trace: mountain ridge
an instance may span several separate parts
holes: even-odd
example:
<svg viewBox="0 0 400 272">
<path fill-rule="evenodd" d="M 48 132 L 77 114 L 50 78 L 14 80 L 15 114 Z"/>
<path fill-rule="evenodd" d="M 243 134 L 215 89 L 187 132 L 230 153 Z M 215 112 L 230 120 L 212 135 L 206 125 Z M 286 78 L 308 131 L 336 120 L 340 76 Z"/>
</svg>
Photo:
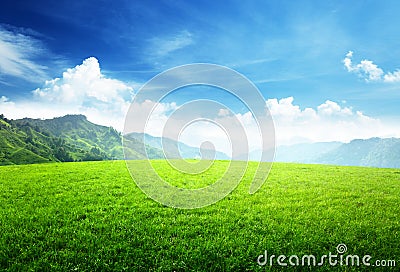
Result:
<svg viewBox="0 0 400 272">
<path fill-rule="evenodd" d="M 85 161 L 124 159 L 124 154 L 122 146 L 122 135 L 113 128 L 95 124 L 91 122 L 83 115 L 69 115 L 48 119 L 37 119 L 27 118 L 12 120 L 7 119 L 1 113 L 0 118 L 0 165 L 54 162 Z M 145 159 L 147 154 L 142 154 L 133 150 L 128 150 L 133 159 Z M 136 147 L 142 145 L 134 139 L 130 139 L 130 146 Z M 150 152 L 157 157 L 161 155 L 160 151 L 149 147 Z"/>
<path fill-rule="evenodd" d="M 362 166 L 388 168 L 400 168 L 400 139 L 396 138 L 382 138 L 374 137 L 367 139 L 355 139 L 347 143 L 334 142 L 320 143 L 315 143 L 299 144 L 287 146 L 281 146 L 277 148 L 275 161 L 286 162 L 306 163 L 327 164 L 349 166 Z"/>
<path fill-rule="evenodd" d="M 78 161 L 124 159 L 127 153 L 129 159 L 164 159 L 164 153 L 161 149 L 163 141 L 165 154 L 170 158 L 179 158 L 180 154 L 184 158 L 200 158 L 202 154 L 198 148 L 186 145 L 180 142 L 165 138 L 151 136 L 147 134 L 135 133 L 123 135 L 113 128 L 92 123 L 83 115 L 69 115 L 48 119 L 37 119 L 27 118 L 12 120 L 7 118 L 0 114 L 0 165 Z M 355 139 L 348 143 L 334 142 L 325 142 L 292 145 L 288 146 L 277 146 L 275 161 L 286 162 L 330 164 L 338 165 L 400 168 L 400 138 L 375 138 L 366 139 Z M 215 158 L 219 160 L 230 159 L 226 154 L 216 151 Z M 255 151 L 249 153 L 249 160 L 256 160 L 259 152 Z M 215 154 L 207 150 L 205 158 Z M 125 141 L 125 156 L 121 138 Z M 142 143 L 144 138 L 146 145 Z"/>
<path fill-rule="evenodd" d="M 181 142 L 168 138 L 162 137 L 158 137 L 143 133 L 134 133 L 136 132 L 125 135 L 128 137 L 132 137 L 140 142 L 142 138 L 146 144 L 154 148 L 160 149 L 164 151 L 169 158 L 179 158 L 190 159 L 188 158 L 196 159 L 201 158 L 202 155 L 208 159 L 213 159 L 214 152 L 210 150 L 203 150 L 203 155 L 199 148 L 187 145 Z M 215 151 L 215 159 L 220 160 L 228 160 L 231 158 L 224 153 L 219 151 Z"/>
<path fill-rule="evenodd" d="M 114 128 L 96 124 L 89 121 L 86 116 L 79 114 L 75 115 L 71 114 L 50 119 L 36 119 L 32 118 L 12 119 L 8 119 L 0 113 L 0 165 L 58 162 L 83 161 L 125 159 L 125 155 L 129 159 L 164 159 L 164 153 L 160 148 L 162 140 L 168 144 L 165 151 L 170 158 L 179 158 L 181 154 L 172 154 L 171 150 L 171 146 L 178 145 L 181 152 L 183 150 L 183 158 L 197 158 L 201 157 L 199 148 L 189 146 L 180 142 L 176 142 L 170 139 L 157 137 L 146 134 L 145 138 L 149 140 L 150 144 L 144 144 L 140 138 L 144 135 L 140 134 L 123 135 Z M 215 151 L 216 159 L 230 159 L 227 155 L 221 152 Z M 121 140 L 125 141 L 124 148 Z"/>
</svg>

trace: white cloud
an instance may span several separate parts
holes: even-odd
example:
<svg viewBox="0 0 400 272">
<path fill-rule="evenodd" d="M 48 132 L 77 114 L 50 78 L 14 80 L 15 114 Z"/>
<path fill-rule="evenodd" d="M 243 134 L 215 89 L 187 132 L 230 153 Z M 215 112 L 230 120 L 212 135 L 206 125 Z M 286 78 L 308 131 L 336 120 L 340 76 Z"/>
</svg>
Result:
<svg viewBox="0 0 400 272">
<path fill-rule="evenodd" d="M 349 51 L 343 60 L 344 65 L 348 72 L 356 73 L 357 74 L 368 82 L 369 81 L 397 82 L 400 81 L 400 69 L 393 72 L 388 72 L 386 73 L 380 68 L 370 60 L 363 60 L 359 63 L 355 65 L 352 63 L 353 52 Z"/>
<path fill-rule="evenodd" d="M 112 126 L 122 131 L 124 118 L 131 101 L 133 93 L 133 88 L 122 81 L 105 77 L 101 72 L 98 61 L 95 57 L 90 57 L 75 67 L 66 70 L 61 77 L 46 81 L 42 88 L 38 88 L 32 92 L 32 96 L 26 100 L 15 102 L 9 101 L 5 98 L 0 100 L 0 107 L 2 112 L 6 117 L 13 118 L 33 117 L 34 118 L 50 118 L 67 114 L 82 114 L 87 115 L 88 119 L 96 123 Z"/>
<path fill-rule="evenodd" d="M 52 80 L 46 81 L 43 88 L 38 88 L 33 91 L 34 95 L 41 98 L 52 102 L 72 104 L 80 103 L 87 98 L 93 101 L 106 103 L 121 102 L 125 101 L 120 94 L 127 91 L 130 92 L 134 90 L 130 87 L 118 80 L 106 78 L 101 72 L 98 60 L 94 57 L 90 57 L 83 61 L 83 63 L 73 68 L 68 69 L 63 73 L 62 78 L 56 78 Z"/>
<path fill-rule="evenodd" d="M 351 108 L 346 107 L 342 108 L 340 105 L 335 102 L 328 100 L 326 102 L 318 106 L 317 109 L 318 114 L 324 116 L 329 116 L 346 117 L 354 115 L 351 109 Z"/>
<path fill-rule="evenodd" d="M 302 109 L 297 105 L 293 105 L 294 97 L 290 97 L 279 100 L 275 99 L 268 99 L 266 103 L 270 110 L 274 120 L 278 144 L 291 144 L 303 142 L 340 141 L 347 142 L 353 139 L 361 138 L 362 139 L 374 137 L 385 137 L 400 136 L 400 130 L 393 126 L 379 119 L 367 116 L 360 111 L 355 111 L 350 107 L 344 107 L 335 102 L 328 100 L 315 108 L 317 109 L 309 108 Z"/>
<path fill-rule="evenodd" d="M 223 116 L 221 117 L 226 116 L 230 115 L 230 111 L 227 109 L 220 109 L 218 113 L 218 116 Z"/>
<path fill-rule="evenodd" d="M 9 99 L 5 96 L 1 96 L 0 99 L 0 103 L 6 103 Z"/>
<path fill-rule="evenodd" d="M 400 80 L 400 70 L 397 70 L 393 72 L 388 72 L 388 73 L 384 75 L 384 81 L 387 82 L 399 82 Z"/>
<path fill-rule="evenodd" d="M 346 55 L 344 60 L 343 61 L 344 65 L 349 72 L 352 72 L 353 71 L 352 62 L 353 53 L 354 53 L 353 51 L 349 51 Z"/>
<path fill-rule="evenodd" d="M 31 36 L 7 30 L 0 26 L 0 75 L 5 75 L 18 77 L 29 81 L 36 82 L 42 81 L 47 77 L 46 74 L 47 67 L 36 63 L 33 59 L 40 55 L 44 55 L 46 51 L 40 41 Z"/>
<path fill-rule="evenodd" d="M 284 98 L 278 101 L 277 99 L 270 99 L 266 101 L 266 103 L 269 108 L 272 115 L 273 116 L 279 116 L 284 117 L 290 119 L 298 115 L 301 111 L 299 106 L 296 106 L 292 104 L 292 103 L 294 99 L 293 97 L 287 97 L 289 98 Z"/>
<path fill-rule="evenodd" d="M 196 147 L 200 147 L 203 142 L 207 141 L 211 142 L 214 146 L 216 150 L 223 151 L 229 156 L 232 156 L 231 149 L 231 144 L 230 140 L 228 136 L 222 128 L 218 126 L 213 123 L 205 121 L 200 121 L 191 124 L 184 129 L 180 135 L 179 140 L 189 145 Z"/>
<path fill-rule="evenodd" d="M 169 117 L 170 113 L 177 109 L 176 103 L 157 103 L 150 100 L 146 100 L 141 103 L 136 102 L 132 103 L 131 108 L 129 111 L 124 129 L 125 134 L 132 132 L 137 132 L 141 133 L 144 132 L 154 136 L 159 136 L 163 135 L 163 130 L 166 123 Z M 146 125 L 136 120 L 143 120 L 147 121 Z M 150 115 L 147 114 L 150 113 Z"/>
</svg>

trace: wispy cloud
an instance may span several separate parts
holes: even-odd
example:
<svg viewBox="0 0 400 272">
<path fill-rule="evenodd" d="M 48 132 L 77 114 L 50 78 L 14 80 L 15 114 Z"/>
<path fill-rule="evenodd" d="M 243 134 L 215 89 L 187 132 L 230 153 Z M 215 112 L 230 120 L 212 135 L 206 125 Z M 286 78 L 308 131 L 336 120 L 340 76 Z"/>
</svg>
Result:
<svg viewBox="0 0 400 272">
<path fill-rule="evenodd" d="M 372 61 L 366 59 L 357 64 L 353 64 L 352 60 L 353 52 L 349 51 L 343 60 L 343 63 L 348 72 L 356 73 L 357 74 L 368 82 L 374 81 L 389 82 L 400 82 L 400 69 L 393 72 L 385 72 Z"/>
<path fill-rule="evenodd" d="M 40 82 L 47 78 L 47 67 L 39 64 L 34 61 L 34 59 L 42 55 L 46 55 L 47 51 L 41 42 L 37 39 L 30 35 L 25 31 L 18 32 L 18 29 L 14 28 L 7 29 L 0 25 L 0 75 L 12 76 L 24 79 L 33 82 Z"/>
<path fill-rule="evenodd" d="M 150 40 L 150 45 L 151 50 L 150 55 L 157 57 L 163 57 L 177 50 L 181 49 L 190 45 L 194 43 L 193 36 L 189 31 L 185 30 L 180 32 L 173 35 L 161 37 L 155 37 Z"/>
<path fill-rule="evenodd" d="M 226 66 L 233 67 L 241 67 L 254 65 L 266 63 L 272 62 L 277 60 L 277 58 L 258 58 L 260 59 L 255 59 L 242 61 L 234 63 L 229 64 Z"/>
</svg>

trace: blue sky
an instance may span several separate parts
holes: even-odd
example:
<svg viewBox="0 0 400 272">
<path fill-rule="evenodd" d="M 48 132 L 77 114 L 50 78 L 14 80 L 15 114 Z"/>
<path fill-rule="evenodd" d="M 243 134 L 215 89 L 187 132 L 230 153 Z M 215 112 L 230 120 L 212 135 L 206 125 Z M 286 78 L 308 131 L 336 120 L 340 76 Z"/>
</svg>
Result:
<svg viewBox="0 0 400 272">
<path fill-rule="evenodd" d="M 179 65 L 202 62 L 225 65 L 238 71 L 254 82 L 271 106 L 276 98 L 281 111 L 282 99 L 294 97 L 290 105 L 303 111 L 308 107 L 318 112 L 318 107 L 329 101 L 336 103 L 341 109 L 350 109 L 355 116 L 359 112 L 368 117 L 381 122 L 387 130 L 379 136 L 396 136 L 400 110 L 400 74 L 395 74 L 400 65 L 400 3 L 396 1 L 131 1 L 39 1 L 8 1 L 2 4 L 0 11 L 0 95 L 4 111 L 14 119 L 22 116 L 18 108 L 20 104 L 29 109 L 28 102 L 34 100 L 45 108 L 47 104 L 42 100 L 45 89 L 53 104 L 55 96 L 50 94 L 58 83 L 48 83 L 53 79 L 62 78 L 67 69 L 72 69 L 90 57 L 94 57 L 99 64 L 101 77 L 109 79 L 113 87 L 105 88 L 102 98 L 87 92 L 85 103 L 81 101 L 79 107 L 90 104 L 90 96 L 105 103 L 129 102 L 129 96 L 126 92 L 134 93 L 142 84 L 166 69 Z M 43 117 L 57 114 L 52 110 L 42 111 Z M 106 98 L 107 92 L 125 99 Z M 346 66 L 344 62 L 345 57 L 352 62 Z M 362 136 L 349 134 L 345 138 Z M 92 103 L 91 108 L 101 104 Z M 87 63 L 96 66 L 96 61 Z M 365 137 L 374 135 L 368 132 Z"/>
</svg>

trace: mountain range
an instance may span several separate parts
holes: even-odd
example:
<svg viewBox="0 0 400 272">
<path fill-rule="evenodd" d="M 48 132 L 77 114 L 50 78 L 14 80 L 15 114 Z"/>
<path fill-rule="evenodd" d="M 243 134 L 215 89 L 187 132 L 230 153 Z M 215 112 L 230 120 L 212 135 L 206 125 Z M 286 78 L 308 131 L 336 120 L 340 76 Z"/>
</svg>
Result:
<svg viewBox="0 0 400 272">
<path fill-rule="evenodd" d="M 157 137 L 152 136 L 148 134 L 140 133 L 131 133 L 125 136 L 125 137 L 139 141 L 143 141 L 149 146 L 160 150 L 164 150 L 165 153 L 168 158 L 178 158 L 181 156 L 186 159 L 193 158 L 197 159 L 203 156 L 208 159 L 214 159 L 214 152 L 210 150 L 204 150 L 202 155 L 198 147 L 194 147 L 184 144 L 184 143 L 167 138 Z M 215 151 L 215 159 L 220 160 L 228 160 L 231 158 L 223 152 Z"/>
<path fill-rule="evenodd" d="M 124 155 L 121 143 L 121 133 L 110 127 L 103 126 L 92 123 L 83 115 L 68 115 L 61 117 L 46 120 L 26 118 L 15 120 L 9 120 L 0 114 L 0 165 L 53 162 L 84 161 L 102 160 L 123 159 Z M 134 159 L 144 159 L 146 155 L 136 152 L 136 147 L 142 144 L 134 139 L 126 139 L 135 150 L 129 150 Z M 149 151 L 154 155 L 150 158 L 159 157 L 163 154 L 160 150 L 148 147 Z"/>
<path fill-rule="evenodd" d="M 147 134 L 133 133 L 124 136 L 113 128 L 90 123 L 84 115 L 68 115 L 51 119 L 36 119 L 26 118 L 14 120 L 10 120 L 0 114 L 0 165 L 56 162 L 107 160 L 121 160 L 125 158 L 122 143 L 122 137 L 125 143 L 125 153 L 129 155 L 129 159 L 163 159 L 165 154 L 170 158 L 179 158 L 179 154 L 173 153 L 173 147 L 177 146 L 183 158 L 201 158 L 199 148 L 189 146 L 166 138 L 154 137 Z M 230 159 L 224 153 L 216 151 L 214 156 L 218 159 Z M 143 140 L 145 140 L 145 150 L 143 150 Z M 164 142 L 164 152 L 161 148 Z"/>
<path fill-rule="evenodd" d="M 143 159 L 147 156 L 151 159 L 164 159 L 164 152 L 168 158 L 179 158 L 180 154 L 184 158 L 198 158 L 202 156 L 206 158 L 215 158 L 219 160 L 228 160 L 230 156 L 218 151 L 202 150 L 202 154 L 199 149 L 171 139 L 152 136 L 144 133 L 131 133 L 124 136 L 113 128 L 90 123 L 84 115 L 68 115 L 51 119 L 33 119 L 29 118 L 10 120 L 0 114 L 0 165 L 54 162 L 125 159 L 122 144 L 122 137 L 125 143 L 125 153 L 129 155 L 129 159 Z M 348 143 L 335 142 L 317 143 L 310 143 L 282 146 L 277 147 L 275 161 L 285 162 L 311 163 L 400 168 L 400 139 L 394 138 L 383 139 L 379 138 L 372 138 L 363 140 L 354 140 Z M 254 151 L 249 154 L 249 160 L 257 160 L 260 156 L 259 151 Z M 145 144 L 145 150 L 143 150 L 143 141 Z"/>
<path fill-rule="evenodd" d="M 353 140 L 348 143 L 333 142 L 321 143 L 309 143 L 278 147 L 276 152 L 275 161 L 286 162 L 312 163 L 351 166 L 364 166 L 373 167 L 396 168 L 400 168 L 400 139 L 396 138 L 371 138 L 369 139 L 357 139 Z"/>
</svg>

